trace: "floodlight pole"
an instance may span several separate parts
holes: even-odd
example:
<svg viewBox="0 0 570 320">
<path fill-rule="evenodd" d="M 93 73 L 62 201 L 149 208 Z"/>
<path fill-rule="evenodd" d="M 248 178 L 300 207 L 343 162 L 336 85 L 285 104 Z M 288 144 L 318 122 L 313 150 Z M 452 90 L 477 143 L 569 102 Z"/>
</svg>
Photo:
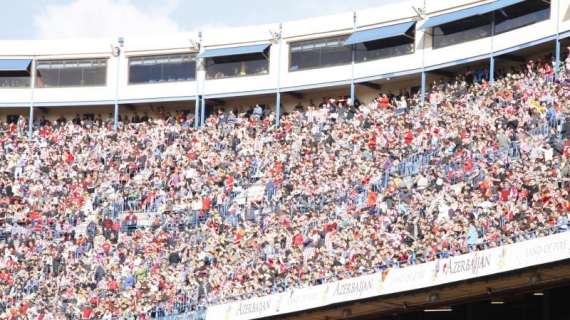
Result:
<svg viewBox="0 0 570 320">
<path fill-rule="evenodd" d="M 489 79 L 489 83 L 492 84 L 494 83 L 495 61 L 494 52 L 494 48 L 495 28 L 495 16 L 494 12 L 492 16 L 491 27 L 491 43 L 490 58 Z"/>
<path fill-rule="evenodd" d="M 422 107 L 425 105 L 426 77 L 427 78 L 425 67 L 425 63 L 426 35 L 427 33 L 425 28 L 422 28 L 422 34 L 423 32 L 421 39 L 422 43 L 422 67 L 421 71 L 420 92 L 420 101 L 419 106 Z M 425 0 L 424 0 L 424 4 L 423 7 L 422 12 L 426 13 L 426 5 Z M 420 16 L 418 17 L 421 19 L 424 17 Z M 417 29 L 417 23 L 416 25 L 416 31 Z M 432 42 L 433 44 L 433 40 L 432 38 Z M 417 36 L 417 31 L 416 34 Z"/>
<path fill-rule="evenodd" d="M 206 102 L 206 98 L 204 94 L 205 90 L 205 84 L 207 77 L 207 73 L 206 60 L 205 58 L 201 58 L 201 65 L 203 68 L 203 74 L 204 74 L 203 78 L 201 82 L 201 97 L 199 107 L 200 105 L 200 127 L 203 127 L 205 124 L 205 116 Z M 202 33 L 199 34 L 200 40 L 202 43 Z"/>
<path fill-rule="evenodd" d="M 199 56 L 201 52 L 202 32 L 198 32 L 198 53 L 196 56 L 196 72 L 195 76 L 196 88 L 195 105 L 194 128 L 198 128 L 200 124 L 200 117 L 199 119 L 201 103 L 200 86 L 200 74 L 199 70 L 202 68 L 202 64 L 203 60 Z"/>
<path fill-rule="evenodd" d="M 118 41 L 118 46 L 116 46 L 114 54 L 116 59 L 116 75 L 115 88 L 114 111 L 114 131 L 118 131 L 119 113 L 119 92 L 120 70 L 120 63 L 121 59 L 122 49 L 124 45 L 124 38 L 119 36 Z"/>
<path fill-rule="evenodd" d="M 37 59 L 33 58 L 31 64 L 31 91 L 30 108 L 29 113 L 28 134 L 28 138 L 32 140 L 33 132 L 34 110 L 35 98 L 36 76 L 36 60 Z"/>
<path fill-rule="evenodd" d="M 282 25 L 280 22 L 279 26 L 279 30 L 276 39 L 274 39 L 278 41 L 278 54 L 277 75 L 276 98 L 276 107 L 275 122 L 276 128 L 280 126 L 281 103 L 281 77 L 282 43 Z"/>
<path fill-rule="evenodd" d="M 351 48 L 351 79 L 350 92 L 350 96 L 351 102 L 354 107 L 355 104 L 355 79 L 354 81 L 355 57 L 356 45 L 352 43 Z M 355 32 L 357 23 L 357 15 L 355 10 L 353 13 L 353 32 Z"/>
<path fill-rule="evenodd" d="M 202 128 L 205 124 L 205 115 L 206 103 L 206 99 L 203 95 L 202 97 L 200 107 L 200 125 Z"/>
<path fill-rule="evenodd" d="M 556 36 L 555 61 L 555 75 L 558 79 L 560 68 L 560 58 L 561 54 L 560 39 L 560 4 L 561 0 L 556 0 L 557 4 L 557 11 L 556 32 Z"/>
<path fill-rule="evenodd" d="M 426 72 L 424 68 L 422 68 L 421 77 L 421 83 L 420 102 L 420 106 L 423 106 L 425 102 L 425 98 L 426 80 Z"/>
</svg>

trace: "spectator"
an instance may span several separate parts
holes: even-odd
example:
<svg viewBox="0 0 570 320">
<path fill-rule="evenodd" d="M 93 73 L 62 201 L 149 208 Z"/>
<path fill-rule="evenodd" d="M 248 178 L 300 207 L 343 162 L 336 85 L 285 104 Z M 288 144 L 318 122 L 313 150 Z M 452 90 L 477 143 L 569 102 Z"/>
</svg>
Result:
<svg viewBox="0 0 570 320">
<path fill-rule="evenodd" d="M 229 109 L 209 116 L 203 129 L 193 129 L 193 118 L 183 112 L 124 117 L 117 132 L 99 116 L 44 122 L 29 141 L 16 127 L 6 124 L 0 138 L 0 207 L 5 238 L 0 243 L 0 290 L 14 294 L 0 296 L 5 317 L 23 312 L 34 318 L 150 317 L 207 305 L 362 275 L 397 266 L 428 261 L 514 241 L 513 235 L 528 231 L 538 236 L 567 230 L 569 207 L 567 138 L 560 134 L 568 100 L 566 76 L 553 82 L 549 59 L 531 61 L 520 70 L 487 83 L 484 69 L 470 73 L 478 80 L 470 85 L 463 75 L 450 82 L 435 82 L 428 95 L 429 103 L 424 107 L 417 95 L 383 93 L 370 103 L 352 103 L 345 97 L 325 97 L 320 105 L 301 106 L 282 116 L 280 128 L 272 125 L 274 115 L 266 113 L 256 104 L 250 116 Z"/>
</svg>

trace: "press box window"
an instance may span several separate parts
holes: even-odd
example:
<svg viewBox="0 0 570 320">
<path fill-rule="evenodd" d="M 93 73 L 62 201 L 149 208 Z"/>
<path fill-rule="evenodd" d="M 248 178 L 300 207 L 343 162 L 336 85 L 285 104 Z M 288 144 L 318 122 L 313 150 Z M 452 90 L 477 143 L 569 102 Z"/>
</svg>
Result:
<svg viewBox="0 0 570 320">
<path fill-rule="evenodd" d="M 269 48 L 260 53 L 250 53 L 246 54 L 211 57 L 205 58 L 206 70 L 206 78 L 210 80 L 213 79 L 221 79 L 226 78 L 248 76 L 269 74 Z"/>
<path fill-rule="evenodd" d="M 30 73 L 31 64 L 31 60 L 27 59 L 0 59 L 0 89 L 5 88 L 26 88 L 30 87 L 31 71 Z"/>
<path fill-rule="evenodd" d="M 521 3 L 498 10 L 495 13 L 495 34 L 498 34 L 526 26 L 542 21 L 548 20 L 550 17 L 550 4 L 541 0 L 528 0 Z"/>
<path fill-rule="evenodd" d="M 196 76 L 196 65 L 195 56 L 190 54 L 178 54 L 174 55 L 147 56 L 141 57 L 131 57 L 129 60 L 129 84 L 159 83 L 164 82 L 191 81 L 195 80 Z"/>
<path fill-rule="evenodd" d="M 347 36 L 296 42 L 290 44 L 290 71 L 318 68 L 341 65 L 350 64 L 352 60 L 352 47 L 344 45 Z"/>
<path fill-rule="evenodd" d="M 415 27 L 411 26 L 404 34 L 392 37 L 386 38 L 365 42 L 355 44 L 355 62 L 363 62 L 376 60 L 410 54 L 414 52 L 415 44 L 414 46 L 415 36 Z"/>
<path fill-rule="evenodd" d="M 38 88 L 63 87 L 79 87 L 102 86 L 106 86 L 107 64 L 107 59 L 83 59 L 79 60 L 50 60 L 38 61 L 36 69 L 36 84 Z"/>
<path fill-rule="evenodd" d="M 542 21 L 550 19 L 550 2 L 542 0 L 527 0 L 508 6 L 496 8 L 496 6 L 490 8 L 485 6 L 495 4 L 492 3 L 473 8 L 474 13 L 481 12 L 464 18 L 439 25 L 433 27 L 433 48 L 439 48 L 491 36 L 493 34 L 498 34 L 513 30 Z"/>
<path fill-rule="evenodd" d="M 445 24 L 437 26 L 433 28 L 433 48 L 439 48 L 457 44 L 487 37 L 491 35 L 492 13 L 482 15 L 478 15 L 455 21 Z"/>
</svg>

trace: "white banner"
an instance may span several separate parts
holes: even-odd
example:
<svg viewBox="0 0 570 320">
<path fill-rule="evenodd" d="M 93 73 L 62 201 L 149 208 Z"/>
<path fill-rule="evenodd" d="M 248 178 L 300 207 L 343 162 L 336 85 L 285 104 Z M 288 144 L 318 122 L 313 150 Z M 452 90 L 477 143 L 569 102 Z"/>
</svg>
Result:
<svg viewBox="0 0 570 320">
<path fill-rule="evenodd" d="M 327 296 L 327 304 L 337 303 L 346 301 L 362 299 L 377 296 L 382 294 L 381 287 L 382 282 L 379 274 L 371 274 L 373 275 L 364 276 L 343 280 L 338 282 L 330 283 Z"/>
<path fill-rule="evenodd" d="M 278 313 L 280 303 L 284 294 L 276 294 L 259 298 L 255 298 L 208 308 L 207 313 L 207 319 L 226 320 L 234 319 L 239 320 L 244 319 L 252 319 L 270 316 Z"/>
<path fill-rule="evenodd" d="M 562 260 L 570 258 L 570 231 L 549 236 L 458 256 L 387 271 L 312 287 L 290 290 L 284 293 L 232 303 L 210 307 L 207 312 L 207 320 L 233 320 L 251 319 L 306 310 L 342 302 L 357 300 L 394 293 L 425 288 L 510 271 Z"/>
<path fill-rule="evenodd" d="M 299 289 L 295 289 L 289 290 L 285 293 L 281 302 L 279 310 L 275 310 L 281 313 L 287 313 L 294 312 L 300 309 L 304 310 L 316 308 L 327 305 L 328 301 L 329 284 L 325 284 L 317 286 Z"/>
</svg>

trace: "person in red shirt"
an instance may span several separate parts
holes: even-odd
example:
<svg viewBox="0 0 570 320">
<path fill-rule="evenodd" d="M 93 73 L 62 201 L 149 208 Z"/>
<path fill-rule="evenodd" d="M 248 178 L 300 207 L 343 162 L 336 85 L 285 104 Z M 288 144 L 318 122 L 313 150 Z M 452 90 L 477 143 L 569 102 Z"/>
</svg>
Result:
<svg viewBox="0 0 570 320">
<path fill-rule="evenodd" d="M 82 319 L 91 319 L 93 316 L 93 310 L 89 307 L 84 307 L 82 311 Z"/>
<path fill-rule="evenodd" d="M 368 141 L 368 146 L 369 150 L 374 151 L 376 149 L 377 139 L 375 134 L 371 134 Z"/>
<path fill-rule="evenodd" d="M 112 222 L 111 229 L 113 233 L 112 237 L 113 236 L 116 239 L 118 239 L 119 233 L 121 229 L 121 225 L 118 219 Z"/>
<path fill-rule="evenodd" d="M 411 131 L 407 131 L 404 136 L 405 143 L 408 145 L 409 145 L 413 142 L 414 136 L 412 132 Z"/>
<path fill-rule="evenodd" d="M 126 217 L 124 221 L 126 226 L 127 226 L 127 234 L 130 235 L 136 230 L 137 226 L 137 222 L 138 220 L 136 215 L 131 211 Z"/>
<path fill-rule="evenodd" d="M 113 221 L 109 218 L 105 218 L 103 221 L 103 231 L 104 231 L 103 235 L 107 238 L 110 236 L 108 235 L 111 230 L 113 225 Z"/>
<path fill-rule="evenodd" d="M 386 94 L 382 94 L 382 96 L 378 98 L 378 103 L 380 107 L 380 108 L 384 109 L 388 109 L 390 105 L 388 96 Z"/>
<path fill-rule="evenodd" d="M 75 159 L 72 153 L 70 152 L 72 151 L 68 151 L 66 157 L 66 163 L 68 163 L 68 164 L 74 161 Z"/>
<path fill-rule="evenodd" d="M 469 159 L 465 161 L 464 167 L 464 171 L 468 173 L 469 171 L 470 173 L 473 168 L 473 161 L 470 159 Z"/>
<path fill-rule="evenodd" d="M 207 214 L 209 211 L 211 207 L 211 201 L 210 197 L 206 196 L 205 195 L 202 199 L 202 212 L 203 214 Z"/>
<path fill-rule="evenodd" d="M 499 197 L 500 201 L 505 202 L 507 202 L 509 199 L 510 193 L 510 189 L 508 188 L 504 188 L 499 191 Z"/>
<path fill-rule="evenodd" d="M 297 233 L 293 238 L 293 245 L 299 247 L 303 246 L 304 240 L 303 235 L 301 233 Z"/>
<path fill-rule="evenodd" d="M 119 287 L 119 285 L 115 278 L 110 278 L 107 284 L 107 287 L 108 291 L 118 291 Z"/>
<path fill-rule="evenodd" d="M 104 244 L 103 242 L 102 248 L 105 254 L 108 255 L 109 255 L 109 254 L 111 250 L 111 245 L 107 240 Z"/>
<path fill-rule="evenodd" d="M 377 197 L 377 193 L 372 190 L 369 190 L 367 200 L 367 206 L 368 208 L 372 208 L 376 206 Z"/>
</svg>

